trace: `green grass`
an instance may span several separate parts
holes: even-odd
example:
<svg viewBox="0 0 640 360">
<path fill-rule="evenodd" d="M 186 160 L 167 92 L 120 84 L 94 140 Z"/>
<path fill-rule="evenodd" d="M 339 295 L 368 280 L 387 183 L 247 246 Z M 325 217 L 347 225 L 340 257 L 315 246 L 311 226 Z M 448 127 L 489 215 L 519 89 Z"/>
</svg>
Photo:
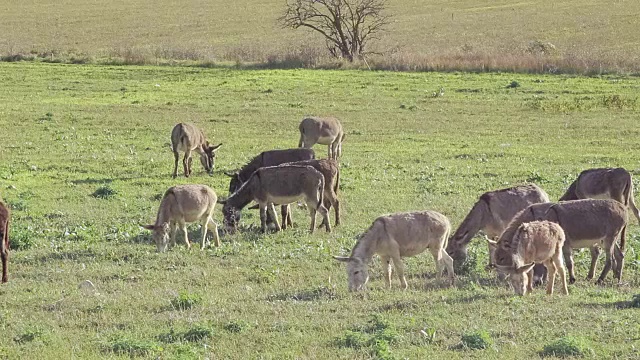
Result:
<svg viewBox="0 0 640 360">
<path fill-rule="evenodd" d="M 29 54 L 53 61 L 85 62 L 94 59 L 116 59 L 130 63 L 176 60 L 213 62 L 242 60 L 266 62 L 270 59 L 286 60 L 287 54 L 309 60 L 324 52 L 324 40 L 309 31 L 282 29 L 277 20 L 284 10 L 284 0 L 268 0 L 259 2 L 248 0 L 229 1 L 225 0 L 175 2 L 167 0 L 112 1 L 96 4 L 79 0 L 71 0 L 53 5 L 40 0 L 9 1 L 0 13 L 0 55 Z M 551 42 L 564 59 L 563 65 L 596 72 L 601 65 L 611 72 L 620 69 L 639 71 L 637 50 L 640 46 L 636 20 L 640 12 L 640 2 L 634 1 L 567 0 L 551 5 L 545 0 L 519 1 L 441 0 L 417 2 L 413 0 L 390 0 L 387 13 L 394 16 L 388 30 L 370 50 L 376 52 L 385 52 L 388 63 L 415 65 L 454 68 L 451 63 L 471 61 L 474 68 L 526 68 L 532 72 L 549 61 L 522 57 L 534 41 Z"/>
<path fill-rule="evenodd" d="M 361 295 L 348 293 L 344 267 L 330 256 L 348 253 L 356 238 L 382 213 L 429 208 L 445 214 L 456 227 L 482 192 L 534 180 L 556 200 L 582 169 L 603 166 L 623 166 L 639 177 L 638 78 L 515 75 L 511 74 L 405 73 L 348 71 L 248 71 L 218 69 L 1 63 L 0 72 L 0 196 L 13 207 L 12 240 L 21 245 L 10 254 L 10 283 L 0 286 L 0 357 L 15 358 L 259 358 L 495 358 L 528 359 L 538 357 L 544 346 L 564 337 L 583 337 L 598 358 L 636 358 L 639 333 L 637 310 L 625 305 L 640 291 L 638 225 L 631 222 L 624 275 L 625 286 L 614 286 L 611 274 L 602 288 L 585 281 L 589 252 L 576 253 L 579 282 L 569 287 L 570 296 L 546 296 L 540 288 L 522 299 L 484 270 L 486 247 L 480 238 L 471 243 L 478 263 L 451 288 L 443 288 L 434 280 L 435 266 L 429 253 L 405 260 L 409 289 L 402 292 L 394 276 L 392 290 L 385 289 L 379 259 L 371 265 L 369 291 Z M 341 164 L 341 196 L 344 222 L 331 233 L 307 234 L 308 212 L 295 208 L 293 216 L 295 228 L 278 234 L 243 233 L 222 237 L 222 246 L 201 251 L 195 245 L 188 251 L 181 242 L 168 253 L 156 254 L 150 233 L 139 226 L 154 221 L 161 194 L 172 184 L 206 183 L 224 197 L 229 183 L 223 172 L 235 169 L 263 150 L 296 146 L 300 118 L 310 114 L 339 116 L 347 133 Z M 195 160 L 192 178 L 172 180 L 173 158 L 169 147 L 171 127 L 178 121 L 196 122 L 214 142 L 223 142 L 213 176 L 207 176 Z M 492 334 L 493 347 L 479 351 L 458 349 L 462 335 L 480 331 Z M 117 193 L 105 200 L 91 195 L 104 186 Z M 258 213 L 245 211 L 244 223 L 259 224 Z M 173 305 L 182 295 L 186 300 L 199 298 L 190 308 Z M 190 240 L 199 242 L 200 225 L 190 226 Z M 77 289 L 83 280 L 92 280 L 96 290 Z M 370 330 L 372 318 L 384 325 L 386 332 Z M 339 346 L 340 338 L 348 336 L 356 346 Z M 324 158 L 327 149 L 318 145 L 316 154 Z M 431 96 L 444 87 L 444 96 Z M 520 87 L 506 88 L 515 80 Z M 222 220 L 219 208 L 214 219 Z"/>
</svg>

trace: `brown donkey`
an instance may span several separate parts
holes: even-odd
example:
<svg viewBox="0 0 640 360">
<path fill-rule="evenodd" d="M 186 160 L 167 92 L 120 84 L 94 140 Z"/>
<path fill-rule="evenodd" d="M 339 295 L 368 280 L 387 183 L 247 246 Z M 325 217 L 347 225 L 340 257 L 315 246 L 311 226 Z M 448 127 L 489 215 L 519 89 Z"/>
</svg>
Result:
<svg viewBox="0 0 640 360">
<path fill-rule="evenodd" d="M 184 123 L 179 123 L 173 128 L 171 136 L 172 150 L 174 154 L 174 165 L 173 178 L 177 177 L 177 172 L 179 157 L 179 150 L 185 153 L 183 161 L 184 173 L 185 177 L 189 177 L 191 173 L 191 152 L 194 151 L 200 154 L 200 160 L 206 172 L 212 175 L 215 164 L 216 151 L 223 145 L 221 144 L 211 146 L 207 140 L 203 132 L 198 128 L 192 124 Z"/>
<path fill-rule="evenodd" d="M 2 262 L 2 282 L 5 283 L 8 281 L 8 267 L 9 245 L 9 233 L 10 211 L 7 205 L 0 201 L 0 254 Z"/>
</svg>

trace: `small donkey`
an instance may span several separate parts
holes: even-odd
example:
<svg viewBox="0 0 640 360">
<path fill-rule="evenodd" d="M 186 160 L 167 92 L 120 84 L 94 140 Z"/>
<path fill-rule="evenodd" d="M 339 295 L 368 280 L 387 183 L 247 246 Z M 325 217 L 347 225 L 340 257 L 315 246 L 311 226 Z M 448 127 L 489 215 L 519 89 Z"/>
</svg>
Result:
<svg viewBox="0 0 640 360">
<path fill-rule="evenodd" d="M 164 252 L 169 244 L 174 245 L 178 225 L 183 230 L 185 245 L 190 248 L 186 224 L 197 221 L 201 221 L 202 225 L 202 240 L 201 249 L 205 249 L 205 245 L 209 243 L 206 238 L 209 223 L 213 225 L 213 233 L 216 244 L 216 246 L 220 246 L 220 242 L 217 229 L 217 224 L 213 221 L 212 217 L 217 199 L 215 192 L 209 187 L 205 185 L 179 185 L 170 188 L 166 191 L 161 201 L 156 220 L 154 225 L 144 225 L 144 228 L 153 231 L 153 237 L 157 247 L 157 252 Z"/>
<path fill-rule="evenodd" d="M 544 264 L 549 274 L 546 291 L 549 296 L 553 293 L 554 287 L 555 273 L 559 273 L 562 284 L 562 291 L 563 295 L 568 295 L 566 275 L 563 259 L 563 248 L 565 241 L 565 234 L 561 226 L 549 221 L 535 221 L 521 224 L 512 238 L 504 238 L 498 243 L 488 240 L 491 247 L 495 247 L 495 255 L 496 266 L 498 270 L 509 274 L 512 285 L 516 293 L 522 296 L 533 291 L 533 268 L 535 264 Z"/>
<path fill-rule="evenodd" d="M 200 154 L 200 160 L 206 172 L 212 175 L 215 164 L 216 151 L 222 146 L 222 143 L 214 146 L 210 145 L 202 131 L 192 124 L 184 123 L 179 123 L 173 128 L 171 136 L 172 150 L 174 154 L 174 165 L 173 178 L 177 178 L 177 172 L 179 156 L 179 150 L 185 153 L 183 161 L 184 173 L 185 177 L 189 177 L 191 173 L 191 152 L 194 151 Z"/>
</svg>

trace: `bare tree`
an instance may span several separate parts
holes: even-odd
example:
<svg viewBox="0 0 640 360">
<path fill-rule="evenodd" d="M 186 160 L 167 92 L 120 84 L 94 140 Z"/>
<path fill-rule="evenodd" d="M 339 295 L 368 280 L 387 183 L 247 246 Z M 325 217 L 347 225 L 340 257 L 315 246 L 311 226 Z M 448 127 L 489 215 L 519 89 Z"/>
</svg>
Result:
<svg viewBox="0 0 640 360">
<path fill-rule="evenodd" d="M 351 61 L 365 53 L 365 48 L 369 40 L 376 38 L 376 34 L 383 29 L 388 22 L 389 17 L 383 14 L 386 7 L 386 0 L 287 0 L 287 5 L 285 13 L 279 20 L 285 27 L 296 29 L 302 27 L 309 28 L 323 35 L 330 53 L 336 57 L 342 57 Z"/>
</svg>

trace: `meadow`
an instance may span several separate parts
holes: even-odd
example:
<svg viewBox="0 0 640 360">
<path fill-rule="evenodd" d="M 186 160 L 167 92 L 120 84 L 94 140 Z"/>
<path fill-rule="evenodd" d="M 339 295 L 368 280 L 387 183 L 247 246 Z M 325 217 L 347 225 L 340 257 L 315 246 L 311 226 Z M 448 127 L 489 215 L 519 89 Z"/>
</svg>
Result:
<svg viewBox="0 0 640 360">
<path fill-rule="evenodd" d="M 125 358 L 200 359 L 369 358 L 532 359 L 546 354 L 544 347 L 559 339 L 575 339 L 587 358 L 639 358 L 640 326 L 632 298 L 640 289 L 640 229 L 632 219 L 629 228 L 623 285 L 615 284 L 610 276 L 603 287 L 584 280 L 589 252 L 576 253 L 579 281 L 569 288 L 570 296 L 546 296 L 541 288 L 522 299 L 485 269 L 486 249 L 482 236 L 472 241 L 472 269 L 451 288 L 435 282 L 433 258 L 428 254 L 406 259 L 409 289 L 402 292 L 395 277 L 392 289 L 385 289 L 379 259 L 372 262 L 367 293 L 348 293 L 344 266 L 330 256 L 348 254 L 357 237 L 382 213 L 430 208 L 447 215 L 455 228 L 482 192 L 533 181 L 557 199 L 583 168 L 623 166 L 639 178 L 638 121 L 640 78 L 612 76 L 591 77 L 484 73 L 402 73 L 369 71 L 208 69 L 197 67 L 106 66 L 0 62 L 0 195 L 12 207 L 10 281 L 0 287 L 0 358 Z M 174 184 L 205 183 L 225 198 L 229 180 L 222 172 L 237 169 L 260 151 L 297 146 L 299 120 L 310 114 L 341 117 L 346 132 L 341 169 L 342 224 L 330 233 L 307 234 L 309 219 L 305 210 L 294 209 L 294 230 L 264 235 L 249 231 L 223 236 L 221 248 L 187 249 L 180 244 L 168 253 L 157 254 L 149 233 L 139 225 L 153 222 L 162 192 Z M 171 179 L 173 160 L 169 145 L 172 126 L 181 120 L 198 124 L 214 143 L 223 142 L 213 176 L 206 175 L 195 160 L 193 177 Z M 489 339 L 486 350 L 474 350 L 468 335 Z M 244 211 L 244 225 L 259 224 L 258 212 Z M 199 224 L 189 227 L 192 241 L 199 239 Z M 95 290 L 77 287 L 84 279 L 93 282 Z M 316 146 L 317 157 L 326 157 L 326 147 Z M 214 219 L 222 221 L 219 207 Z"/>
<path fill-rule="evenodd" d="M 236 63 L 240 64 L 255 63 L 273 66 L 320 67 L 348 66 L 327 58 L 323 40 L 309 31 L 282 29 L 277 20 L 284 10 L 285 0 L 236 0 L 231 4 L 225 0 L 193 0 L 177 2 L 168 0 L 107 1 L 99 4 L 82 0 L 70 0 L 55 3 L 41 0 L 9 0 L 0 9 L 0 58 L 7 60 L 18 58 L 36 58 L 44 61 L 125 63 L 142 64 L 189 62 L 205 64 Z M 601 1 L 597 0 L 565 0 L 559 3 L 537 0 L 516 2 L 504 0 L 495 1 L 481 0 L 436 1 L 388 0 L 388 14 L 393 16 L 386 33 L 380 33 L 380 40 L 371 47 L 368 65 L 376 68 L 417 70 L 442 69 L 485 71 L 493 69 L 510 71 L 599 73 L 606 72 L 640 72 L 637 34 L 640 3 L 632 0 Z M 552 43 L 557 49 L 545 56 L 530 45 L 536 41 Z"/>
</svg>

